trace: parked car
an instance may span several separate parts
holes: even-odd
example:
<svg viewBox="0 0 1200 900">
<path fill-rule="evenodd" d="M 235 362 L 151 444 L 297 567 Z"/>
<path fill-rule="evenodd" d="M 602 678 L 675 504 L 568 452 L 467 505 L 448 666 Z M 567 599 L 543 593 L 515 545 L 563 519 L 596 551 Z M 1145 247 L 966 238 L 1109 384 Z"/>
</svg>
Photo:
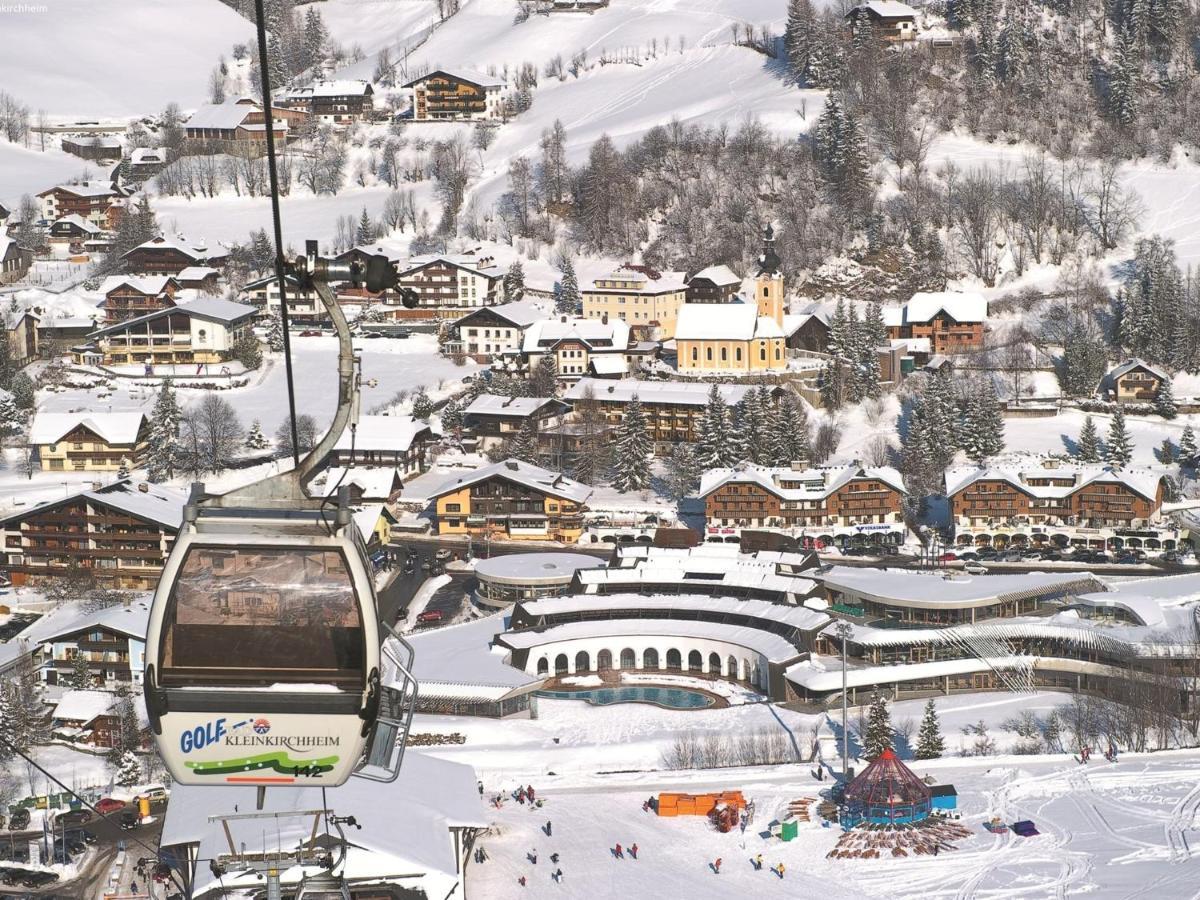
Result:
<svg viewBox="0 0 1200 900">
<path fill-rule="evenodd" d="M 85 853 L 88 847 L 84 842 L 67 838 L 68 839 L 59 838 L 55 843 L 55 848 L 62 848 L 67 853 L 73 855 Z"/>
<path fill-rule="evenodd" d="M 67 839 L 81 842 L 86 845 L 93 845 L 97 843 L 97 836 L 92 832 L 85 829 L 72 829 L 66 831 L 65 835 Z"/>
<path fill-rule="evenodd" d="M 120 818 L 119 823 L 121 830 L 133 830 L 139 827 L 141 823 L 140 818 L 137 813 L 131 812 L 124 812 Z"/>
<path fill-rule="evenodd" d="M 1101 551 L 1097 551 L 1092 553 L 1090 561 L 1099 564 L 1105 564 L 1111 562 L 1111 558 L 1108 553 Z"/>
<path fill-rule="evenodd" d="M 954 561 L 958 559 L 957 554 L 953 552 L 943 552 L 938 558 L 939 561 L 944 562 Z"/>
<path fill-rule="evenodd" d="M 1177 564 L 1181 562 L 1181 555 L 1176 551 L 1173 550 L 1164 552 L 1161 556 L 1161 560 L 1166 563 Z"/>
<path fill-rule="evenodd" d="M 450 560 L 452 556 L 452 551 L 447 548 L 442 548 L 437 550 L 434 558 L 440 562 L 445 562 Z"/>
<path fill-rule="evenodd" d="M 428 610 L 418 614 L 416 621 L 421 624 L 431 624 L 443 621 L 444 615 L 441 610 Z"/>
<path fill-rule="evenodd" d="M 307 329 L 300 332 L 299 336 L 304 337 L 313 337 L 322 336 L 322 331 L 315 329 Z"/>
<path fill-rule="evenodd" d="M 980 561 L 987 561 L 996 559 L 998 556 L 998 552 L 991 548 L 983 548 L 977 552 L 977 559 Z"/>
<path fill-rule="evenodd" d="M 967 561 L 975 561 L 979 559 L 978 553 L 974 551 L 963 551 L 958 554 L 960 560 Z"/>
<path fill-rule="evenodd" d="M 972 575 L 984 575 L 988 573 L 987 567 L 978 562 L 973 561 L 969 561 L 963 565 L 964 571 Z"/>
<path fill-rule="evenodd" d="M 11 815 L 8 824 L 8 828 L 13 831 L 26 829 L 30 822 L 30 811 L 26 808 L 20 808 Z"/>
<path fill-rule="evenodd" d="M 140 797 L 146 797 L 153 803 L 164 801 L 168 800 L 169 794 L 166 788 L 160 785 L 154 785 L 141 792 Z"/>
<path fill-rule="evenodd" d="M 127 804 L 123 801 L 112 798 L 103 798 L 95 804 L 95 809 L 102 814 L 109 814 L 125 808 Z"/>
<path fill-rule="evenodd" d="M 1139 561 L 1130 553 L 1121 553 L 1116 556 L 1114 560 L 1115 564 L 1122 565 L 1135 565 Z"/>
<path fill-rule="evenodd" d="M 13 867 L 0 867 L 0 882 L 10 885 L 14 885 L 18 884 L 30 874 L 28 869 Z"/>
<path fill-rule="evenodd" d="M 76 826 L 85 824 L 93 820 L 94 816 L 90 809 L 78 809 L 76 810 L 70 810 L 57 814 L 55 818 L 55 825 L 60 827 L 64 825 L 67 826 Z"/>
<path fill-rule="evenodd" d="M 1015 550 L 1011 550 L 1004 553 L 999 557 L 998 561 L 1008 563 L 1015 563 L 1020 562 L 1022 556 L 1020 552 Z"/>
<path fill-rule="evenodd" d="M 25 888 L 38 888 L 59 881 L 59 873 L 43 871 L 38 871 L 29 874 L 21 883 Z"/>
</svg>

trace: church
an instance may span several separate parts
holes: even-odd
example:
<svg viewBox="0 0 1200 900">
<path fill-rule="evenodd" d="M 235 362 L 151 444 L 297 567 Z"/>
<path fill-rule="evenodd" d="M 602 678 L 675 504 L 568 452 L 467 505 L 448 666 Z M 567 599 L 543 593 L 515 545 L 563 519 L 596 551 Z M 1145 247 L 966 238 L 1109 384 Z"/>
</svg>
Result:
<svg viewBox="0 0 1200 900">
<path fill-rule="evenodd" d="M 754 282 L 754 302 L 738 299 L 725 303 L 686 303 L 680 308 L 675 331 L 678 371 L 682 373 L 743 374 L 781 371 L 787 368 L 784 286 L 780 260 L 775 250 L 773 228 L 768 224 L 763 231 L 763 248 Z"/>
</svg>

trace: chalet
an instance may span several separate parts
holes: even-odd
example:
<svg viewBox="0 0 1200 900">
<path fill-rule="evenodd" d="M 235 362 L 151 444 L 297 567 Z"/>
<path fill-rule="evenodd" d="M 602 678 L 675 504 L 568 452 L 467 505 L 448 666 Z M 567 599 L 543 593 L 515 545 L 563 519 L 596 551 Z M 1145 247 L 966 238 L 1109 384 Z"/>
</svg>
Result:
<svg viewBox="0 0 1200 900">
<path fill-rule="evenodd" d="M 354 432 L 345 429 L 330 454 L 327 465 L 339 467 L 357 466 L 368 467 L 384 467 L 396 470 L 403 479 L 419 473 L 425 468 L 429 446 L 437 439 L 428 422 L 405 415 L 362 415 Z"/>
<path fill-rule="evenodd" d="M 186 496 L 181 492 L 158 485 L 122 479 L 104 487 L 94 487 L 61 500 L 42 504 L 0 519 L 0 532 L 7 571 L 15 585 L 35 583 L 42 579 L 60 577 L 77 566 L 111 587 L 142 590 L 154 588 L 181 522 Z"/>
<path fill-rule="evenodd" d="M 29 442 L 36 451 L 42 471 L 117 471 L 123 468 L 139 467 L 142 463 L 148 436 L 148 424 L 142 412 L 47 413 L 39 412 L 31 425 Z"/>
<path fill-rule="evenodd" d="M 702 423 L 712 385 L 698 382 L 640 380 L 636 379 L 604 380 L 585 378 L 572 385 L 563 398 L 573 406 L 572 419 L 579 420 L 585 404 L 591 403 L 600 410 L 607 425 L 613 428 L 619 426 L 633 397 L 637 396 L 644 415 L 648 431 L 655 443 L 656 452 L 660 455 L 668 455 L 675 445 L 682 442 L 695 443 L 702 437 Z M 735 406 L 744 399 L 752 387 L 736 384 L 718 384 L 718 393 L 729 407 Z M 783 393 L 783 388 L 775 388 L 771 394 L 777 403 Z"/>
<path fill-rule="evenodd" d="M 394 467 L 365 467 L 357 466 L 343 467 L 333 466 L 322 471 L 308 487 L 310 495 L 334 498 L 343 487 L 349 492 L 349 502 L 352 507 L 360 507 L 364 504 L 396 502 L 402 493 L 404 481 L 398 469 Z M 364 539 L 369 539 L 372 534 L 364 533 Z"/>
<path fill-rule="evenodd" d="M 848 466 L 772 468 L 747 464 L 737 468 L 710 470 L 703 475 L 699 496 L 705 503 L 708 528 L 764 528 L 803 533 L 828 543 L 838 538 L 856 535 L 897 543 L 904 539 L 903 503 L 907 492 L 901 474 L 891 467 L 864 467 L 856 463 Z"/>
<path fill-rule="evenodd" d="M 852 29 L 869 28 L 878 39 L 890 43 L 912 41 L 917 38 L 916 10 L 911 7 L 896 0 L 869 0 L 869 2 L 853 7 L 844 17 Z"/>
<path fill-rule="evenodd" d="M 195 153 L 232 153 L 256 155 L 265 152 L 266 130 L 266 115 L 262 105 L 247 98 L 220 104 L 211 104 L 199 107 L 184 125 L 189 151 Z M 273 106 L 272 113 L 274 139 L 280 144 L 285 142 L 293 128 L 301 124 L 308 116 L 302 111 Z"/>
<path fill-rule="evenodd" d="M 495 305 L 502 276 L 491 257 L 476 258 L 472 256 L 435 256 L 415 258 L 398 267 L 399 287 L 414 290 L 419 298 L 419 308 L 424 311 L 470 309 Z"/>
<path fill-rule="evenodd" d="M 286 288 L 289 322 L 306 323 L 314 323 L 320 321 L 324 316 L 323 306 L 315 291 L 301 289 L 298 281 L 290 275 L 286 277 Z M 239 300 L 254 306 L 258 311 L 260 317 L 270 317 L 278 314 L 280 307 L 280 295 L 278 279 L 274 274 L 246 283 L 239 294 Z"/>
<path fill-rule="evenodd" d="M 0 233 L 0 284 L 9 284 L 24 278 L 32 265 L 33 257 L 33 251 L 23 247 L 12 237 Z"/>
<path fill-rule="evenodd" d="M 54 738 L 101 748 L 111 748 L 120 745 L 122 734 L 122 712 L 123 698 L 113 691 L 86 689 L 67 690 L 55 703 L 51 717 L 51 734 Z M 148 748 L 150 739 L 144 703 L 140 697 L 130 697 L 133 713 L 138 720 L 142 739 L 141 743 Z M 68 680 L 70 670 L 63 673 Z M 116 642 L 120 643 L 120 637 L 116 636 Z"/>
<path fill-rule="evenodd" d="M 890 339 L 929 338 L 931 354 L 953 354 L 982 347 L 988 311 L 987 300 L 977 293 L 957 292 L 918 292 L 903 307 L 892 307 L 882 310 Z"/>
<path fill-rule="evenodd" d="M 99 180 L 72 184 L 59 185 L 37 194 L 41 217 L 52 222 L 74 214 L 105 229 L 114 230 L 127 193 L 110 181 Z"/>
<path fill-rule="evenodd" d="M 560 425 L 570 408 L 567 404 L 554 398 L 538 397 L 520 397 L 514 398 L 502 395 L 479 394 L 463 412 L 463 427 L 477 438 L 480 450 L 485 451 L 499 448 L 528 424 L 537 436 L 543 429 Z"/>
<path fill-rule="evenodd" d="M 548 355 L 554 360 L 559 379 L 574 380 L 601 370 L 605 375 L 626 374 L 638 371 L 643 361 L 653 358 L 657 344 L 630 342 L 630 326 L 621 320 L 605 318 L 594 320 L 563 315 L 557 317 L 541 319 L 529 326 L 525 333 L 522 348 L 523 365 L 531 372 L 542 357 Z"/>
<path fill-rule="evenodd" d="M 706 267 L 692 275 L 686 282 L 686 303 L 724 303 L 733 301 L 740 290 L 742 279 L 727 266 L 723 265 Z"/>
<path fill-rule="evenodd" d="M 197 266 L 212 266 L 222 264 L 228 256 L 223 251 L 211 251 L 202 243 L 193 243 L 180 238 L 169 238 L 161 235 L 139 245 L 123 255 L 122 260 L 130 271 L 152 275 L 175 275 L 187 268 Z"/>
<path fill-rule="evenodd" d="M 785 335 L 785 344 L 788 349 L 824 353 L 828 352 L 830 329 L 828 313 L 819 310 L 805 313 L 784 315 L 783 328 Z"/>
<path fill-rule="evenodd" d="M 105 324 L 112 324 L 176 305 L 176 295 L 181 289 L 179 282 L 173 277 L 166 275 L 124 276 L 119 275 L 106 278 L 99 289 L 104 296 Z"/>
<path fill-rule="evenodd" d="M 40 317 L 34 313 L 26 310 L 6 320 L 4 326 L 8 336 L 11 361 L 19 367 L 26 365 L 38 356 L 40 351 L 38 328 Z"/>
<path fill-rule="evenodd" d="M 49 243 L 52 247 L 56 245 L 67 247 L 70 251 L 76 253 L 84 251 L 86 242 L 95 240 L 103 234 L 104 230 L 101 226 L 75 213 L 58 219 L 50 226 L 47 238 Z"/>
<path fill-rule="evenodd" d="M 593 280 L 582 292 L 583 317 L 587 319 L 607 319 L 624 321 L 641 337 L 668 340 L 675 336 L 679 312 L 685 301 L 687 286 L 682 272 L 661 272 L 645 266 L 625 265 L 602 277 Z"/>
<path fill-rule="evenodd" d="M 344 124 L 363 120 L 370 117 L 374 90 L 369 82 L 356 80 L 340 80 L 336 81 L 324 81 L 289 92 L 279 101 L 280 105 L 289 109 L 303 111 L 316 121 L 333 124 Z"/>
<path fill-rule="evenodd" d="M 1066 465 L 1050 460 L 1022 465 L 1017 464 L 953 468 L 946 472 L 946 492 L 959 534 L 971 534 L 976 543 L 989 543 L 996 534 L 1004 536 L 1003 543 L 1016 535 L 1037 531 L 1041 541 L 1053 540 L 1055 533 L 1064 536 L 1059 545 L 1077 541 L 1076 529 L 1139 529 L 1159 522 L 1166 484 L 1162 473 L 1147 469 L 1115 469 L 1097 466 Z"/>
<path fill-rule="evenodd" d="M 208 266 L 190 266 L 181 270 L 173 277 L 183 290 L 193 290 L 201 293 L 216 294 L 220 292 L 221 273 L 218 269 Z"/>
<path fill-rule="evenodd" d="M 168 152 L 165 148 L 135 148 L 130 152 L 128 165 L 129 175 L 132 180 L 140 182 L 155 176 L 169 163 Z"/>
<path fill-rule="evenodd" d="M 1152 402 L 1157 398 L 1164 383 L 1170 381 L 1170 375 L 1160 367 L 1151 365 L 1140 359 L 1133 358 L 1115 367 L 1107 373 L 1101 384 L 1102 396 L 1118 402 Z"/>
<path fill-rule="evenodd" d="M 64 137 L 61 142 L 61 147 L 64 152 L 86 159 L 94 161 L 115 161 L 121 159 L 123 152 L 121 141 L 115 137 L 99 135 L 87 138 L 73 137 Z"/>
<path fill-rule="evenodd" d="M 205 297 L 171 308 L 162 309 L 100 329 L 89 336 L 89 344 L 73 348 L 72 352 L 77 363 L 96 365 L 140 364 L 149 367 L 161 364 L 217 364 L 231 359 L 238 340 L 251 334 L 250 327 L 257 310 L 252 307 L 220 299 Z"/>
<path fill-rule="evenodd" d="M 464 353 L 478 362 L 485 363 L 506 355 L 520 355 L 525 331 L 535 322 L 544 317 L 544 312 L 536 305 L 528 300 L 512 303 L 484 307 L 467 314 L 455 321 L 452 327 L 454 340 L 447 350 Z"/>
<path fill-rule="evenodd" d="M 413 91 L 413 117 L 415 121 L 499 119 L 503 112 L 503 94 L 506 84 L 503 79 L 467 70 L 436 70 L 402 86 Z"/>
<path fill-rule="evenodd" d="M 586 503 L 592 492 L 590 487 L 562 475 L 519 460 L 510 459 L 458 476 L 442 487 L 432 498 L 435 505 L 435 530 L 438 535 L 465 535 L 514 540 L 551 540 L 566 543 L 575 543 L 583 532 Z"/>
<path fill-rule="evenodd" d="M 774 230 L 768 224 L 763 230 L 763 248 L 754 282 L 755 302 L 734 302 L 719 304 L 686 304 L 680 309 L 675 334 L 678 370 L 682 373 L 752 374 L 785 370 L 787 366 L 784 325 L 784 281 L 779 258 L 774 250 Z"/>
</svg>

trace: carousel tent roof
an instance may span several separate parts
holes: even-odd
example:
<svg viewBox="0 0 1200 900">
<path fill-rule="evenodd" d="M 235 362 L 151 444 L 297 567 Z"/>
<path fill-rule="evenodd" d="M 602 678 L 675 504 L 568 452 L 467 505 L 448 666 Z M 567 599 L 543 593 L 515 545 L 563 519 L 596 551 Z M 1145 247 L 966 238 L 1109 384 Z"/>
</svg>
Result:
<svg viewBox="0 0 1200 900">
<path fill-rule="evenodd" d="M 866 806 L 908 806 L 921 803 L 928 803 L 930 799 L 930 788 L 898 759 L 893 750 L 889 748 L 882 753 L 850 783 L 846 790 L 847 803 L 860 803 Z"/>
</svg>

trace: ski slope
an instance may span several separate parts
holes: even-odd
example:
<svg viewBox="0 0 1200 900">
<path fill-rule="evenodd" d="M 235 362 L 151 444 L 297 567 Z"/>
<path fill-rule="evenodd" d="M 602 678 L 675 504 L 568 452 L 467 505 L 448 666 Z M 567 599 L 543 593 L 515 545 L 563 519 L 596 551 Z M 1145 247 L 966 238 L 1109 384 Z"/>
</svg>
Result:
<svg viewBox="0 0 1200 900">
<path fill-rule="evenodd" d="M 0 23 L 3 51 L 0 55 L 0 85 L 33 111 L 43 110 L 53 119 L 132 117 L 157 113 L 172 100 L 185 109 L 207 101 L 208 76 L 222 53 L 228 57 L 234 43 L 251 41 L 254 32 L 249 22 L 216 0 L 50 0 L 43 4 L 25 4 L 4 10 Z"/>
<path fill-rule="evenodd" d="M 95 163 L 55 150 L 38 151 L 38 136 L 32 135 L 29 148 L 0 140 L 0 203 L 15 213 L 20 197 L 25 194 L 33 195 L 54 185 L 81 176 L 87 171 L 99 176 L 100 172 Z M 0 53 L 0 67 L 3 67 L 3 55 Z"/>
</svg>

